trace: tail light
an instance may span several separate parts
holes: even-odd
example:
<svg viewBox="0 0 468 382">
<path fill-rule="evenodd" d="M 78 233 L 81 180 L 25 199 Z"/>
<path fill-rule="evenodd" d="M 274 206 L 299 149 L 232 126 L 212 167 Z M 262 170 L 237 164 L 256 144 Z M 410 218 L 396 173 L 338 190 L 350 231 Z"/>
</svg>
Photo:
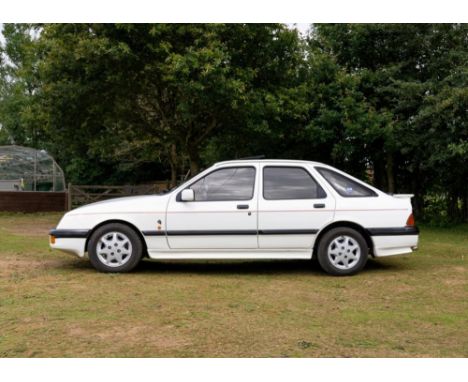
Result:
<svg viewBox="0 0 468 382">
<path fill-rule="evenodd" d="M 406 222 L 406 226 L 413 226 L 415 225 L 415 221 L 414 218 L 413 213 L 411 213 L 408 218 Z"/>
</svg>

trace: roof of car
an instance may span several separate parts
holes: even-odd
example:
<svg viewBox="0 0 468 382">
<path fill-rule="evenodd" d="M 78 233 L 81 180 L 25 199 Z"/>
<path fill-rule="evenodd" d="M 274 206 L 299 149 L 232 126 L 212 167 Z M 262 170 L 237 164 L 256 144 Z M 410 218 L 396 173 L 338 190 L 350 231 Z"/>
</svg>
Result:
<svg viewBox="0 0 468 382">
<path fill-rule="evenodd" d="M 233 160 L 218 162 L 213 166 L 216 166 L 230 164 L 246 164 L 261 163 L 282 164 L 308 164 L 315 165 L 328 166 L 328 165 L 318 162 L 309 161 L 301 160 L 279 159 L 237 159 Z"/>
</svg>

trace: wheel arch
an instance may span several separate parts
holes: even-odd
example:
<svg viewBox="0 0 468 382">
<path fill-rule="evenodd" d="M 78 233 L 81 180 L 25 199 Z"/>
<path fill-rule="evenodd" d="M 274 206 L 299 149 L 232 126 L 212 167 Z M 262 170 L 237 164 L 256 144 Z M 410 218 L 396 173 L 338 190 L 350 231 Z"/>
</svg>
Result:
<svg viewBox="0 0 468 382">
<path fill-rule="evenodd" d="M 360 233 L 366 241 L 371 255 L 374 256 L 374 252 L 373 243 L 371 238 L 369 234 L 364 227 L 354 222 L 348 221 L 335 221 L 322 228 L 317 235 L 314 245 L 312 257 L 316 258 L 318 246 L 323 235 L 329 231 L 334 228 L 341 227 L 346 227 L 354 229 Z"/>
<path fill-rule="evenodd" d="M 133 224 L 127 221 L 118 219 L 109 219 L 111 220 L 106 220 L 98 224 L 91 229 L 87 236 L 85 244 L 85 252 L 87 252 L 88 248 L 88 244 L 91 237 L 97 229 L 105 225 L 113 223 L 117 223 L 122 224 L 127 226 L 135 231 L 139 237 L 142 243 L 144 252 L 144 256 L 147 256 L 147 246 L 146 241 L 141 231 Z"/>
</svg>

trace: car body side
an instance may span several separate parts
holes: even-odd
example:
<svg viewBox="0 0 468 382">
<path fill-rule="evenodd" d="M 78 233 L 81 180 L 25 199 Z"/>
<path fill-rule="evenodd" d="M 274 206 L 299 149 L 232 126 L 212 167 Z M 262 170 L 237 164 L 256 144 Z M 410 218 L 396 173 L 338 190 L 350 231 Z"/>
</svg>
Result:
<svg viewBox="0 0 468 382">
<path fill-rule="evenodd" d="M 88 239 L 94 230 L 106 223 L 121 222 L 130 226 L 141 236 L 148 256 L 153 259 L 306 259 L 312 257 L 317 242 L 326 231 L 337 226 L 347 226 L 360 231 L 368 243 L 372 256 L 379 257 L 410 253 L 418 244 L 418 230 L 414 227 L 407 227 L 406 222 L 412 211 L 410 197 L 399 198 L 387 194 L 335 168 L 316 162 L 275 160 L 221 162 L 207 169 L 168 194 L 121 198 L 95 203 L 75 209 L 65 214 L 55 230 L 50 231 L 54 239 L 50 247 L 82 256 L 86 255 Z M 211 202 L 180 202 L 180 192 L 214 170 L 230 167 L 247 167 L 255 167 L 255 183 L 252 197 L 249 201 Z M 326 198 L 310 200 L 288 200 L 268 201 L 263 198 L 263 168 L 268 167 L 297 167 L 305 169 L 327 194 Z M 318 167 L 327 168 L 345 176 L 375 192 L 376 196 L 362 197 L 350 197 L 339 195 L 318 171 Z M 239 204 L 248 205 L 248 209 L 239 209 Z M 322 208 L 313 207 L 324 204 Z"/>
</svg>

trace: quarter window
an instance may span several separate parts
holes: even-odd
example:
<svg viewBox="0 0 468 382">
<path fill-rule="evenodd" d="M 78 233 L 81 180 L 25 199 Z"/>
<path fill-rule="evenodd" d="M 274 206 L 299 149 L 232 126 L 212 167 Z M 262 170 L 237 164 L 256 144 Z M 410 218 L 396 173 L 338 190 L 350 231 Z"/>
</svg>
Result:
<svg viewBox="0 0 468 382">
<path fill-rule="evenodd" d="M 326 196 L 325 192 L 305 169 L 300 167 L 265 167 L 263 171 L 263 195 L 266 200 L 304 199 L 314 199 L 327 197 Z"/>
<path fill-rule="evenodd" d="M 195 201 L 219 201 L 242 200 L 250 200 L 253 196 L 255 180 L 255 169 L 252 167 L 237 167 L 233 168 L 225 168 L 213 171 L 190 186 L 194 191 L 195 197 Z"/>
<path fill-rule="evenodd" d="M 326 168 L 322 168 L 318 167 L 317 170 L 325 179 L 341 196 L 346 197 L 373 197 L 378 195 L 374 191 L 366 187 L 343 175 L 332 170 Z"/>
</svg>

